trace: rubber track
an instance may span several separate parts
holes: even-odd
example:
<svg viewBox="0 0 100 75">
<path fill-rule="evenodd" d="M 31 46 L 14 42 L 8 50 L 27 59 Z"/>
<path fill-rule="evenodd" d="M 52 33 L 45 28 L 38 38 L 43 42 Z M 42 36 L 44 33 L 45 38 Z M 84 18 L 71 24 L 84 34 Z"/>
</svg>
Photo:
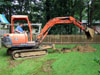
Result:
<svg viewBox="0 0 100 75">
<path fill-rule="evenodd" d="M 46 49 L 27 49 L 23 50 L 14 50 L 11 55 L 14 60 L 26 58 L 32 58 L 42 56 L 48 54 L 48 53 Z M 46 54 L 38 55 L 26 57 L 22 57 L 16 58 L 14 54 L 16 53 L 20 53 L 31 52 L 39 52 L 40 51 L 46 51 Z"/>
</svg>

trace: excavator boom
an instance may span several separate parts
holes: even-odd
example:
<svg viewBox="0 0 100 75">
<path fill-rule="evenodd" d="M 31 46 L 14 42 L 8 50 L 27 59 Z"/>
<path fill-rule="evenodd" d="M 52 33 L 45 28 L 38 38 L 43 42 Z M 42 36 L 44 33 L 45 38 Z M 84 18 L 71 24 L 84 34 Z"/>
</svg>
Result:
<svg viewBox="0 0 100 75">
<path fill-rule="evenodd" d="M 60 24 L 64 23 L 62 24 L 67 23 L 72 23 L 83 30 L 84 30 L 87 36 L 87 38 L 91 39 L 89 38 L 93 37 L 94 34 L 92 34 L 91 35 L 91 32 L 92 30 L 92 33 L 93 33 L 93 30 L 94 29 L 89 29 L 90 31 L 86 31 L 85 25 L 84 27 L 83 27 L 81 22 L 76 20 L 76 19 L 70 16 L 71 17 L 58 17 L 54 18 L 47 22 L 47 23 L 42 30 L 40 34 L 40 35 L 37 36 L 37 41 L 38 39 L 40 43 L 43 41 L 51 28 L 52 27 L 56 24 Z"/>
</svg>

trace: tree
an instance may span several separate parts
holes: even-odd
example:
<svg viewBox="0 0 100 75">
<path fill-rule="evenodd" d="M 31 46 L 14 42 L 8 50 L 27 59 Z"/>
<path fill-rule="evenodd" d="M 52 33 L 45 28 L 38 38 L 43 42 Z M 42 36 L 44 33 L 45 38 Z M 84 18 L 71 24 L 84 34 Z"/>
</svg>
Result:
<svg viewBox="0 0 100 75">
<path fill-rule="evenodd" d="M 94 12 L 95 11 L 94 7 L 95 5 L 95 1 L 97 0 L 91 0 L 90 9 L 89 14 L 90 12 L 89 18 L 90 16 L 89 21 L 89 25 L 92 25 Z"/>
<path fill-rule="evenodd" d="M 55 17 L 68 16 L 72 16 L 81 21 L 82 19 L 83 13 L 82 13 L 85 8 L 84 3 L 84 1 L 82 0 L 45 0 L 44 3 L 44 21 L 42 22 L 46 22 L 45 23 L 49 20 Z M 76 26 L 72 24 L 65 24 L 62 26 L 63 25 L 58 25 L 54 26 L 50 32 L 51 33 L 55 32 L 53 33 L 57 34 L 56 33 L 64 34 L 68 33 L 66 34 L 71 34 L 75 32 L 75 30 L 77 30 Z M 64 30 L 66 31 L 63 31 Z"/>
<path fill-rule="evenodd" d="M 94 20 L 98 20 L 100 19 L 99 15 L 100 17 L 99 11 L 100 13 L 99 7 L 100 9 L 100 0 L 0 0 L 0 13 L 4 13 L 7 17 L 9 20 L 10 22 L 11 15 L 28 15 L 31 22 L 37 23 L 35 22 L 42 23 L 43 25 L 43 26 L 51 19 L 55 17 L 70 16 L 72 16 L 78 20 L 82 21 L 82 19 L 86 19 L 88 18 L 88 21 L 91 26 Z M 55 25 L 50 32 L 50 33 L 57 34 L 69 34 L 76 33 L 78 31 L 76 26 L 72 24 L 63 24 L 63 26 L 60 24 L 56 25 Z M 90 9 L 87 11 L 86 13 L 86 9 Z M 88 2 L 91 2 L 89 5 Z M 87 16 L 86 14 L 88 13 L 88 17 Z M 15 1 L 17 1 L 17 5 L 16 3 Z M 80 31 L 81 33 L 81 30 Z"/>
<path fill-rule="evenodd" d="M 0 14 L 4 14 L 9 17 L 6 18 L 10 21 L 10 17 L 9 19 L 11 11 L 12 10 L 10 10 L 12 5 L 11 0 L 0 0 Z"/>
<path fill-rule="evenodd" d="M 95 21 L 100 20 L 100 0 L 96 0 L 92 6 L 93 6 L 92 11 L 93 11 L 92 14 L 92 21 Z"/>
</svg>

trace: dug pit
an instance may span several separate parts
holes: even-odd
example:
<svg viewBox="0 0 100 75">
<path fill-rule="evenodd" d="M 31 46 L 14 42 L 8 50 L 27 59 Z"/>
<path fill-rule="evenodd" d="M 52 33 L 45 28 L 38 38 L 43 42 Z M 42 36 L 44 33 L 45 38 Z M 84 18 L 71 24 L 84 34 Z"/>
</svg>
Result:
<svg viewBox="0 0 100 75">
<path fill-rule="evenodd" d="M 91 46 L 87 44 L 84 45 L 78 45 L 71 49 L 69 48 L 59 48 L 53 49 L 55 50 L 51 53 L 59 52 L 62 53 L 66 53 L 74 51 L 85 53 L 86 52 L 95 52 L 97 50 Z"/>
</svg>

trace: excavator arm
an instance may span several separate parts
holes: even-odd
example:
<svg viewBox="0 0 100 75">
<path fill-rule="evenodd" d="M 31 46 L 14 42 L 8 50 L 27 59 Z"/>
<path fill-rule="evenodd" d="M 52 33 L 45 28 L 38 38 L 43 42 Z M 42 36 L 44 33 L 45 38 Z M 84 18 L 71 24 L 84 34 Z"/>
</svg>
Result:
<svg viewBox="0 0 100 75">
<path fill-rule="evenodd" d="M 40 33 L 41 34 L 37 36 L 37 40 L 41 43 L 45 38 L 51 28 L 52 27 L 56 24 L 63 24 L 68 23 L 72 23 L 78 27 L 85 31 L 86 28 L 82 26 L 82 23 L 81 22 L 76 20 L 75 18 L 71 17 L 58 17 L 54 18 L 47 22 L 47 23 L 44 27 Z M 91 34 L 87 34 L 90 36 L 91 36 Z"/>
</svg>

